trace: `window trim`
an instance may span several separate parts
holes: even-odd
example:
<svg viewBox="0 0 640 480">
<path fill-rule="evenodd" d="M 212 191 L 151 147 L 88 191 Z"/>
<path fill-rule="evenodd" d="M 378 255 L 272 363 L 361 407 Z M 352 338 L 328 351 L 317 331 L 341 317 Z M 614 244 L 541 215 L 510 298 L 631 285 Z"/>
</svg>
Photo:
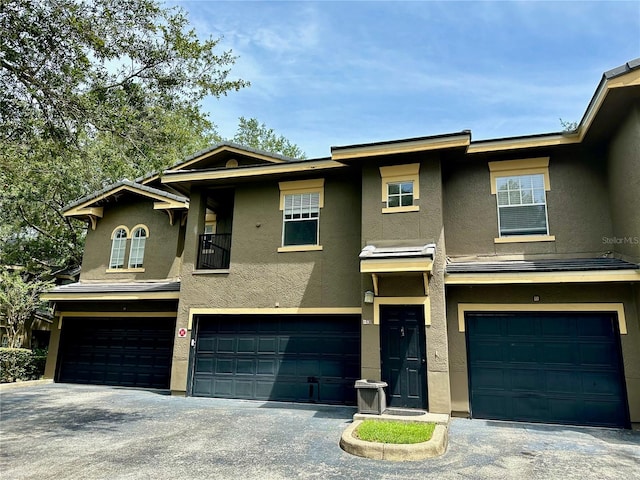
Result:
<svg viewBox="0 0 640 480">
<path fill-rule="evenodd" d="M 149 230 L 147 226 L 143 224 L 138 224 L 131 229 L 131 233 L 130 237 L 131 241 L 129 249 L 129 256 L 127 260 L 127 271 L 143 269 L 146 244 L 146 242 L 149 237 Z M 139 230 L 145 231 L 144 241 L 144 245 L 142 249 L 142 262 L 140 266 L 132 266 L 131 263 L 132 255 L 134 244 L 134 240 L 136 239 L 135 234 Z"/>
<path fill-rule="evenodd" d="M 129 263 L 131 252 L 131 244 L 128 249 L 126 241 L 132 239 L 132 232 L 135 232 L 139 228 L 145 230 L 146 235 L 145 239 L 150 238 L 149 229 L 145 224 L 137 224 L 131 230 L 125 225 L 120 225 L 114 228 L 111 234 L 111 246 L 109 260 L 106 273 L 145 273 L 145 267 L 129 267 Z M 126 232 L 124 254 L 122 268 L 112 268 L 111 263 L 113 252 L 113 242 L 115 234 L 119 229 L 123 229 Z"/>
<path fill-rule="evenodd" d="M 400 165 L 384 166 L 379 167 L 381 178 L 381 191 L 382 213 L 392 213 L 415 212 L 420 210 L 419 205 L 416 204 L 416 200 L 420 200 L 419 175 L 420 164 L 418 163 Z M 413 182 L 413 199 L 414 205 L 408 206 L 388 207 L 388 185 L 395 183 L 408 183 Z"/>
<path fill-rule="evenodd" d="M 549 161 L 550 157 L 537 157 L 526 159 L 494 161 L 488 162 L 488 166 L 490 171 L 490 182 L 491 194 L 496 196 L 495 200 L 497 216 L 498 237 L 494 237 L 494 243 L 498 244 L 503 243 L 518 243 L 555 241 L 555 236 L 550 234 L 550 228 L 548 214 L 548 202 L 546 192 L 551 190 L 549 171 Z M 545 210 L 547 234 L 533 235 L 519 235 L 501 236 L 499 224 L 500 207 L 497 200 L 497 182 L 498 178 L 523 176 L 525 175 L 542 175 L 543 179 L 545 194 Z"/>
<path fill-rule="evenodd" d="M 110 236 L 111 241 L 110 250 L 110 254 L 108 263 L 108 267 L 107 271 L 116 271 L 120 272 L 125 270 L 127 250 L 127 241 L 130 237 L 130 230 L 124 225 L 120 225 L 114 228 Z M 113 265 L 115 241 L 118 240 L 118 241 L 123 240 L 120 238 L 116 239 L 116 235 L 121 229 L 125 232 L 123 253 L 121 267 L 115 266 Z"/>
<path fill-rule="evenodd" d="M 279 202 L 279 209 L 283 212 L 282 223 L 282 229 L 281 244 L 277 251 L 282 252 L 317 251 L 322 250 L 322 246 L 320 242 L 320 212 L 318 215 L 317 238 L 316 243 L 312 244 L 298 245 L 284 245 L 284 235 L 285 221 L 284 217 L 285 199 L 286 195 L 317 193 L 319 194 L 318 203 L 318 208 L 321 209 L 324 207 L 324 178 L 316 179 L 293 181 L 279 182 L 280 197 Z"/>
</svg>

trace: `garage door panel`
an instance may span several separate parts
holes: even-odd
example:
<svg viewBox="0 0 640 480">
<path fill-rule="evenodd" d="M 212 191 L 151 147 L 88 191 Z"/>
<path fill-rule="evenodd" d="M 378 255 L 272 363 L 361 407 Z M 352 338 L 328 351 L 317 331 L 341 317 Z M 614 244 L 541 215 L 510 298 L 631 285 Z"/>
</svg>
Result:
<svg viewBox="0 0 640 480">
<path fill-rule="evenodd" d="M 479 340 L 476 345 L 476 348 L 469 352 L 470 360 L 478 362 L 503 362 L 503 353 L 502 351 L 503 345 L 496 342 L 490 342 Z"/>
<path fill-rule="evenodd" d="M 217 348 L 213 351 L 216 353 L 226 353 L 231 354 L 235 353 L 236 349 L 236 339 L 229 337 L 219 337 L 217 340 Z"/>
<path fill-rule="evenodd" d="M 546 371 L 546 391 L 553 394 L 579 394 L 581 390 L 581 378 L 572 371 L 565 371 L 553 370 L 551 371 Z"/>
<path fill-rule="evenodd" d="M 577 333 L 577 319 L 572 319 L 544 322 L 537 322 L 535 317 L 530 321 L 540 325 L 540 332 L 545 341 L 553 339 L 548 337 L 554 337 L 566 339 L 570 339 L 575 337 Z"/>
<path fill-rule="evenodd" d="M 581 345 L 579 350 L 580 358 L 580 363 L 585 364 L 583 365 L 611 367 L 617 365 L 617 357 L 615 354 L 615 346 L 610 343 L 586 343 Z"/>
<path fill-rule="evenodd" d="M 536 392 L 544 388 L 544 379 L 542 372 L 532 369 L 514 369 L 510 371 L 510 381 L 511 389 L 515 391 Z"/>
<path fill-rule="evenodd" d="M 234 397 L 234 386 L 235 382 L 230 378 L 224 379 L 226 378 L 216 377 L 213 382 L 213 391 L 215 392 L 215 396 L 230 398 L 228 397 Z"/>
<path fill-rule="evenodd" d="M 197 319 L 197 337 L 192 384 L 192 394 L 199 396 L 223 396 L 233 398 L 251 398 L 265 400 L 336 403 L 355 403 L 355 393 L 353 386 L 360 373 L 359 355 L 360 343 L 359 318 L 354 316 L 271 316 L 267 317 L 255 316 L 204 316 Z M 202 348 L 216 341 L 217 349 L 212 352 Z M 224 385 L 217 385 L 217 379 L 226 381 Z M 212 381 L 204 382 L 205 377 Z"/>
<path fill-rule="evenodd" d="M 551 343 L 542 343 L 539 347 L 539 355 L 540 361 L 547 364 L 566 365 L 574 365 L 579 363 L 579 350 L 574 348 L 568 348 L 566 343 L 561 343 L 555 340 Z"/>
<path fill-rule="evenodd" d="M 277 352 L 278 338 L 271 336 L 264 337 L 260 336 L 258 344 L 258 353 L 263 354 L 272 355 Z"/>
<path fill-rule="evenodd" d="M 537 345 L 530 342 L 523 342 L 510 342 L 507 346 L 507 359 L 512 362 L 523 363 L 531 363 L 537 361 Z M 503 357 L 496 355 L 496 360 L 501 361 Z M 501 348 L 496 348 L 499 355 Z"/>
<path fill-rule="evenodd" d="M 620 395 L 620 386 L 618 382 L 616 382 L 610 372 L 597 373 L 591 372 L 587 374 L 583 374 L 582 379 L 582 383 L 583 393 L 589 394 L 615 396 Z"/>
<path fill-rule="evenodd" d="M 579 318 L 577 327 L 579 336 L 584 337 L 598 337 L 604 339 L 610 339 L 613 332 L 611 324 L 606 322 L 598 321 L 598 318 L 589 317 Z"/>
<path fill-rule="evenodd" d="M 197 396 L 204 395 L 213 390 L 212 386 L 213 384 L 213 379 L 209 379 L 195 378 L 193 384 L 193 394 Z"/>
<path fill-rule="evenodd" d="M 473 417 L 524 421 L 628 427 L 628 415 L 624 377 L 620 360 L 620 344 L 613 313 L 552 313 L 528 314 L 501 312 L 497 313 L 467 313 L 467 333 L 471 408 Z M 490 337 L 487 331 L 495 332 Z"/>
<path fill-rule="evenodd" d="M 506 332 L 506 336 L 518 338 L 519 337 L 536 335 L 538 332 L 536 331 L 537 325 L 528 318 L 526 317 L 520 317 L 511 322 L 501 325 L 501 331 Z"/>
</svg>

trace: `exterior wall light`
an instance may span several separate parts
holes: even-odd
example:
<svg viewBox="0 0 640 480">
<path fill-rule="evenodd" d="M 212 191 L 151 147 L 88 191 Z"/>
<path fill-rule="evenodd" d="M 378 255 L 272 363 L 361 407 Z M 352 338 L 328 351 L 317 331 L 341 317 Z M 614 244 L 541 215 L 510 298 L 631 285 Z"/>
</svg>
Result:
<svg viewBox="0 0 640 480">
<path fill-rule="evenodd" d="M 364 303 L 370 304 L 374 302 L 374 292 L 372 291 L 365 291 L 364 298 Z"/>
</svg>

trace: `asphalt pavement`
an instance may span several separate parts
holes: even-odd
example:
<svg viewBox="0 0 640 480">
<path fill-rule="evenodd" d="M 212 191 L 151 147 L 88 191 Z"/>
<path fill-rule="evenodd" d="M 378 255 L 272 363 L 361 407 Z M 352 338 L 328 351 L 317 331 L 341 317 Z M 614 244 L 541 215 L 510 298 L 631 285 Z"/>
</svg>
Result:
<svg viewBox="0 0 640 480">
<path fill-rule="evenodd" d="M 640 432 L 621 430 L 527 424 L 460 419 L 451 420 L 448 451 L 440 457 L 416 462 L 389 462 L 352 456 L 341 450 L 338 444 L 342 432 L 352 420 L 354 408 L 216 399 L 172 397 L 163 392 L 108 387 L 56 384 L 0 388 L 0 479 L 111 479 L 367 479 L 416 479 L 421 478 L 454 479 L 623 479 L 640 478 Z"/>
</svg>

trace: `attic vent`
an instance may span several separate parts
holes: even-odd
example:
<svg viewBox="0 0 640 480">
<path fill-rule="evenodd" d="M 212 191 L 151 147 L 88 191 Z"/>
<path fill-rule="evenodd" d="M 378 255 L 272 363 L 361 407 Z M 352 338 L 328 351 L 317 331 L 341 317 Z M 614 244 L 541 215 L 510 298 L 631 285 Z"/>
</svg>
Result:
<svg viewBox="0 0 640 480">
<path fill-rule="evenodd" d="M 238 167 L 238 161 L 235 159 L 231 159 L 227 161 L 225 167 L 228 168 L 233 168 Z"/>
</svg>

